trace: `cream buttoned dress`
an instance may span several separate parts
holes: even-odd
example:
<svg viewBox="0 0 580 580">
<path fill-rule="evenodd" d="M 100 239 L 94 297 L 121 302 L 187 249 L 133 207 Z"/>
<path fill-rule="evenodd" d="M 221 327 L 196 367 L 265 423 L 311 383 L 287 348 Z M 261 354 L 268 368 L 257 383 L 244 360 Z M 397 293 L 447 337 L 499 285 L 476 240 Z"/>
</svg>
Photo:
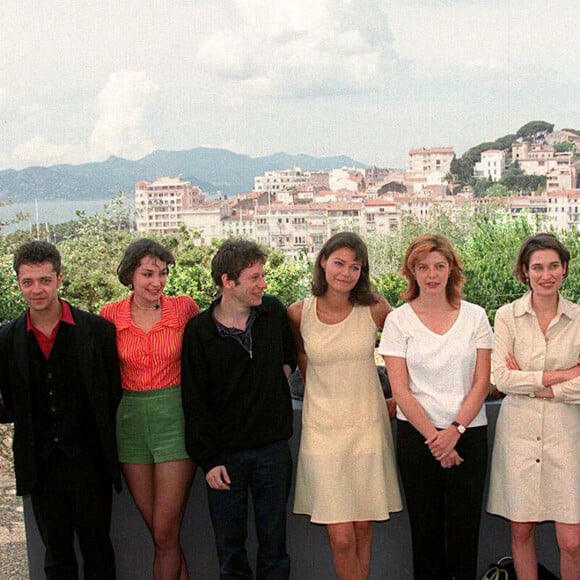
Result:
<svg viewBox="0 0 580 580">
<path fill-rule="evenodd" d="M 563 523 L 580 523 L 580 378 L 553 385 L 554 399 L 532 398 L 533 392 L 542 389 L 542 371 L 567 369 L 579 363 L 580 357 L 580 307 L 560 297 L 557 314 L 550 324 L 545 335 L 541 331 L 531 304 L 531 294 L 527 293 L 520 299 L 499 309 L 495 321 L 495 336 L 492 360 L 496 385 L 506 396 L 502 403 L 497 423 L 493 453 L 487 511 L 518 522 L 554 520 Z M 505 358 L 508 352 L 513 352 L 521 370 L 514 371 L 506 369 Z"/>
<path fill-rule="evenodd" d="M 390 422 L 374 359 L 374 351 L 377 329 L 368 306 L 354 306 L 348 317 L 340 323 L 330 325 L 320 322 L 316 312 L 316 298 L 312 297 L 304 301 L 300 328 L 308 360 L 302 420 L 303 425 L 298 462 L 294 513 L 311 515 L 311 521 L 317 523 L 332 523 L 389 519 L 389 512 L 401 511 L 402 507 L 397 478 Z"/>
</svg>

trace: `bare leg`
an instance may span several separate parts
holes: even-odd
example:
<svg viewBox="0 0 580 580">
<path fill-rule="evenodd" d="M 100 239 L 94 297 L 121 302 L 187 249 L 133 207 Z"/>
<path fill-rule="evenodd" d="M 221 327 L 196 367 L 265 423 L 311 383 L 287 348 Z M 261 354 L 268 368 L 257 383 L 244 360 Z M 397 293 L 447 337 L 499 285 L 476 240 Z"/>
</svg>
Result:
<svg viewBox="0 0 580 580">
<path fill-rule="evenodd" d="M 180 543 L 180 535 L 181 525 L 195 469 L 193 461 L 189 459 L 172 461 L 155 464 L 155 496 L 153 514 L 153 534 L 155 545 L 154 580 L 187 580 L 189 576 Z"/>
<path fill-rule="evenodd" d="M 152 531 L 154 492 L 154 464 L 129 464 L 123 463 L 121 466 L 129 490 L 149 530 Z"/>
<path fill-rule="evenodd" d="M 518 578 L 529 580 L 537 580 L 537 558 L 535 546 L 535 534 L 536 522 L 515 522 L 511 521 L 511 532 L 512 554 L 514 564 Z"/>
<path fill-rule="evenodd" d="M 187 460 L 170 461 L 152 465 L 123 464 L 123 470 L 129 488 L 142 515 L 153 537 L 155 549 L 154 564 L 154 580 L 185 580 L 189 579 L 186 563 L 181 548 L 179 539 L 182 519 L 195 469 L 194 461 Z"/>
<path fill-rule="evenodd" d="M 357 554 L 363 574 L 363 578 L 368 578 L 370 571 L 372 544 L 372 523 L 369 521 L 364 521 L 362 522 L 354 522 L 354 528 L 356 539 L 356 544 Z"/>
<path fill-rule="evenodd" d="M 556 522 L 555 526 L 557 542 L 560 550 L 560 571 L 562 580 L 580 580 L 580 524 L 566 524 Z"/>
<path fill-rule="evenodd" d="M 355 531 L 355 525 L 352 521 L 347 523 L 327 524 L 327 528 L 333 557 L 334 566 L 339 580 L 366 580 L 367 576 L 364 571 L 359 556 L 357 546 L 357 537 Z"/>
</svg>

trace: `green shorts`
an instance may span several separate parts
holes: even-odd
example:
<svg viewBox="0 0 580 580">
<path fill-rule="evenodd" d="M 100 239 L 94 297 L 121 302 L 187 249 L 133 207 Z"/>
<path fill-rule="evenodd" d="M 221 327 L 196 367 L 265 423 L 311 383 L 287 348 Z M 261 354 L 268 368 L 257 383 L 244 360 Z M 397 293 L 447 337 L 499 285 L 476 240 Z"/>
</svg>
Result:
<svg viewBox="0 0 580 580">
<path fill-rule="evenodd" d="M 144 391 L 136 391 L 124 390 L 116 418 L 118 455 L 120 463 L 141 464 L 149 464 L 189 458 L 185 445 L 184 422 L 180 385 Z"/>
</svg>

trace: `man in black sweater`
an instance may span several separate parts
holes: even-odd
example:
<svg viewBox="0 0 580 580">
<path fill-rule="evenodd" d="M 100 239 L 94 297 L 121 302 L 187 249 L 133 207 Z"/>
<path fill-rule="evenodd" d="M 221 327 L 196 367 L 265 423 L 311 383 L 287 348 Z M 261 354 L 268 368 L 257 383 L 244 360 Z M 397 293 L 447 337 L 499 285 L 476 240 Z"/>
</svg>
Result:
<svg viewBox="0 0 580 580">
<path fill-rule="evenodd" d="M 264 263 L 267 257 L 255 243 L 247 241 L 225 241 L 212 260 L 212 277 L 222 294 L 208 309 L 191 320 L 185 328 L 182 357 L 182 391 L 186 425 L 186 443 L 188 451 L 206 473 L 210 509 L 216 540 L 222 580 L 253 578 L 245 548 L 248 513 L 248 489 L 252 495 L 259 546 L 256 577 L 261 580 L 284 580 L 289 577 L 290 561 L 285 545 L 286 507 L 291 481 L 292 463 L 288 443 L 292 430 L 292 409 L 287 377 L 296 364 L 295 349 L 284 306 L 274 297 L 265 295 Z"/>
<path fill-rule="evenodd" d="M 115 435 L 115 414 L 121 394 L 121 387 L 114 327 L 102 318 L 75 308 L 57 296 L 62 281 L 60 256 L 56 247 L 46 242 L 34 241 L 23 244 L 14 256 L 14 266 L 20 291 L 28 304 L 27 312 L 0 330 L 0 422 L 14 422 L 14 457 L 18 495 L 29 494 L 41 537 L 46 547 L 45 572 L 48 580 L 75 580 L 79 577 L 72 539 L 76 532 L 84 561 L 84 580 L 115 580 L 115 566 L 113 550 L 109 535 L 113 483 L 120 484 Z"/>
</svg>

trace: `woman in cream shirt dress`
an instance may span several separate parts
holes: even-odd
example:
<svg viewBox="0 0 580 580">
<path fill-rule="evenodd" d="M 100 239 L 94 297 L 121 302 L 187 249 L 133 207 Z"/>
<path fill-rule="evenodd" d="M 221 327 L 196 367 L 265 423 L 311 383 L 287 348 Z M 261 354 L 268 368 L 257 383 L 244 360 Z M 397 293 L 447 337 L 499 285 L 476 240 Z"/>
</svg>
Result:
<svg viewBox="0 0 580 580">
<path fill-rule="evenodd" d="M 492 360 L 496 385 L 506 396 L 502 403 L 496 429 L 488 505 L 488 511 L 511 520 L 512 553 L 518 577 L 533 580 L 537 577 L 537 562 L 534 540 L 536 522 L 555 520 L 556 535 L 560 551 L 561 576 L 563 580 L 580 579 L 580 365 L 580 308 L 562 297 L 558 292 L 567 273 L 569 258 L 568 250 L 551 234 L 539 234 L 526 240 L 520 250 L 515 273 L 520 281 L 527 284 L 530 290 L 521 298 L 499 309 L 495 321 L 495 340 Z"/>
</svg>

